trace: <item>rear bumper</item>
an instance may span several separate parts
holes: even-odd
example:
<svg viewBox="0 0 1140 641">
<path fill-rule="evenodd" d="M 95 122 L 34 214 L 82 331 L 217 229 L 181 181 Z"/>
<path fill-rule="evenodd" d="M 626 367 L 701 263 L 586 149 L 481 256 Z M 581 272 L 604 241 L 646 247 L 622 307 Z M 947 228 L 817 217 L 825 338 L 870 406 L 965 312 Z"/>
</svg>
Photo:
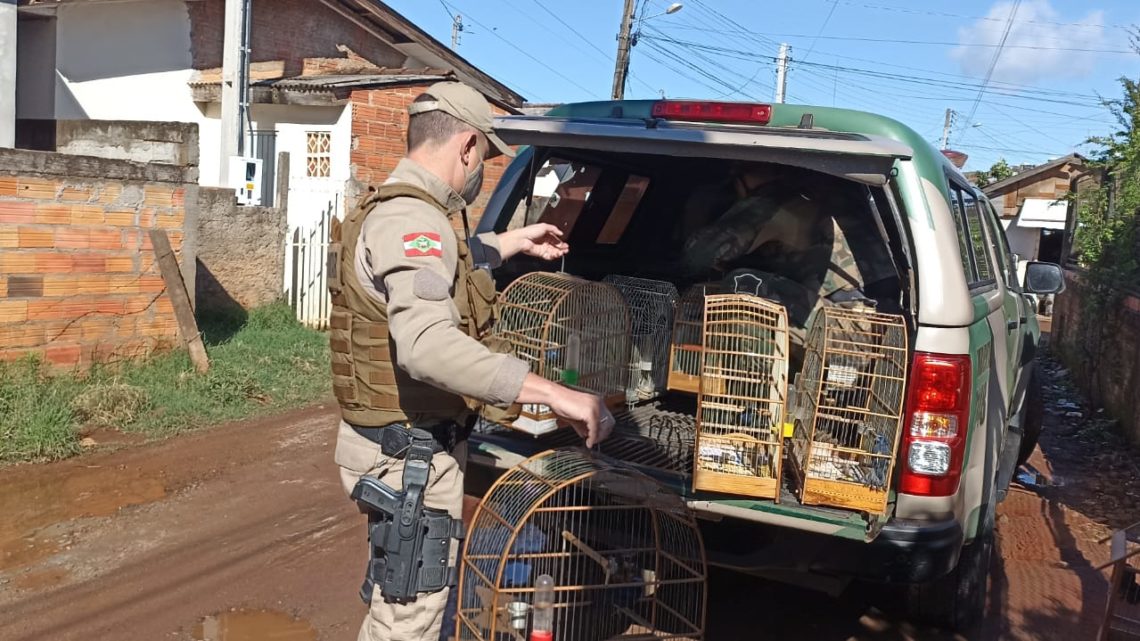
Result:
<svg viewBox="0 0 1140 641">
<path fill-rule="evenodd" d="M 957 564 L 963 541 L 960 525 L 954 521 L 926 522 L 896 520 L 889 523 L 872 542 L 855 541 L 839 537 L 743 522 L 736 519 L 725 519 L 719 522 L 702 524 L 709 562 L 714 565 L 751 574 L 764 575 L 792 571 L 838 578 L 852 578 L 865 581 L 891 583 L 922 583 L 932 581 L 948 574 Z"/>
<path fill-rule="evenodd" d="M 960 524 L 952 520 L 938 522 L 893 520 L 886 525 L 878 537 L 871 543 L 865 546 L 857 576 L 864 579 L 900 583 L 919 583 L 931 581 L 946 575 L 957 565 L 963 542 L 963 534 Z"/>
</svg>

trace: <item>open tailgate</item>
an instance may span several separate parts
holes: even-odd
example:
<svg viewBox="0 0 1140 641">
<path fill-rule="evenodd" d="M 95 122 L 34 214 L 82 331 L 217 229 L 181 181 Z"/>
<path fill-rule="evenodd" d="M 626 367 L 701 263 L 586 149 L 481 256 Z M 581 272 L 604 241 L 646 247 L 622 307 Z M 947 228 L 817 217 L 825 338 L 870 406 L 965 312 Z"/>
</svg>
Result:
<svg viewBox="0 0 1140 641">
<path fill-rule="evenodd" d="M 822 172 L 871 185 L 882 185 L 889 179 L 896 160 L 912 158 L 913 150 L 905 144 L 883 137 L 827 131 L 818 129 L 685 123 L 661 120 L 559 118 L 542 116 L 507 116 L 495 118 L 495 132 L 509 144 L 688 157 L 701 157 L 779 163 Z"/>
</svg>

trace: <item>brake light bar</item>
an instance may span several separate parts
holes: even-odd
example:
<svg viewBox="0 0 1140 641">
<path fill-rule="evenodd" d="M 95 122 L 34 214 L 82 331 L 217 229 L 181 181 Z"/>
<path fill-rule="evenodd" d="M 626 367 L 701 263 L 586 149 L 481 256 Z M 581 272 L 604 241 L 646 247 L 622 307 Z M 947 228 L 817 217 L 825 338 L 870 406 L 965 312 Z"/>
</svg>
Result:
<svg viewBox="0 0 1140 641">
<path fill-rule="evenodd" d="M 730 102 L 673 100 L 663 100 L 655 103 L 652 108 L 652 117 L 669 120 L 757 124 L 768 124 L 771 119 L 772 111 L 771 105 Z"/>
<path fill-rule="evenodd" d="M 902 453 L 904 461 L 899 483 L 899 493 L 923 496 L 951 496 L 958 490 L 964 460 L 969 417 L 971 381 L 971 365 L 969 356 L 925 353 L 915 354 L 904 426 Z"/>
</svg>

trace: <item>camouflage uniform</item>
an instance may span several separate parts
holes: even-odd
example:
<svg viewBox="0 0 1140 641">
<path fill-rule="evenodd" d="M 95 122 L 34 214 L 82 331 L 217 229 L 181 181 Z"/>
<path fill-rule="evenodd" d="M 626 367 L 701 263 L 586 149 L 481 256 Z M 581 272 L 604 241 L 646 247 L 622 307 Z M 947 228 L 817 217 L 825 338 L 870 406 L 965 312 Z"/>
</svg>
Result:
<svg viewBox="0 0 1140 641">
<path fill-rule="evenodd" d="M 895 266 L 875 224 L 857 204 L 863 198 L 857 190 L 839 181 L 820 183 L 817 178 L 810 188 L 788 183 L 778 186 L 764 186 L 764 193 L 742 199 L 717 220 L 691 236 L 684 248 L 682 262 L 685 275 L 696 277 L 715 271 L 737 269 L 729 274 L 727 285 L 743 293 L 752 293 L 781 302 L 788 309 L 794 351 L 801 352 L 807 326 L 818 307 L 863 300 L 866 285 L 896 276 Z M 759 282 L 736 278 L 743 273 L 753 273 Z M 850 247 L 858 247 L 858 259 Z"/>
</svg>

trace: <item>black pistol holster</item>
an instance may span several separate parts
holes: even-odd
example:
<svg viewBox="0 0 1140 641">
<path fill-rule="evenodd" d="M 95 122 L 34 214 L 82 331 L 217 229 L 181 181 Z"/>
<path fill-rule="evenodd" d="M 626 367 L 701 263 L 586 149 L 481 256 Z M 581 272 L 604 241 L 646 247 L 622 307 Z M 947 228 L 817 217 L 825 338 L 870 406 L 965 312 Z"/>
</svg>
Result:
<svg viewBox="0 0 1140 641">
<path fill-rule="evenodd" d="M 374 587 L 378 586 L 387 602 L 405 603 L 415 601 L 417 593 L 433 593 L 455 584 L 458 572 L 449 563 L 450 541 L 465 538 L 462 520 L 452 519 L 448 512 L 424 507 L 424 497 L 431 467 L 434 440 L 429 432 L 414 427 L 411 432 L 411 444 L 406 448 L 402 491 L 397 491 L 375 478 L 367 476 L 360 477 L 350 496 L 367 510 L 370 554 L 367 573 L 361 589 L 361 598 L 366 604 L 371 602 Z"/>
</svg>

